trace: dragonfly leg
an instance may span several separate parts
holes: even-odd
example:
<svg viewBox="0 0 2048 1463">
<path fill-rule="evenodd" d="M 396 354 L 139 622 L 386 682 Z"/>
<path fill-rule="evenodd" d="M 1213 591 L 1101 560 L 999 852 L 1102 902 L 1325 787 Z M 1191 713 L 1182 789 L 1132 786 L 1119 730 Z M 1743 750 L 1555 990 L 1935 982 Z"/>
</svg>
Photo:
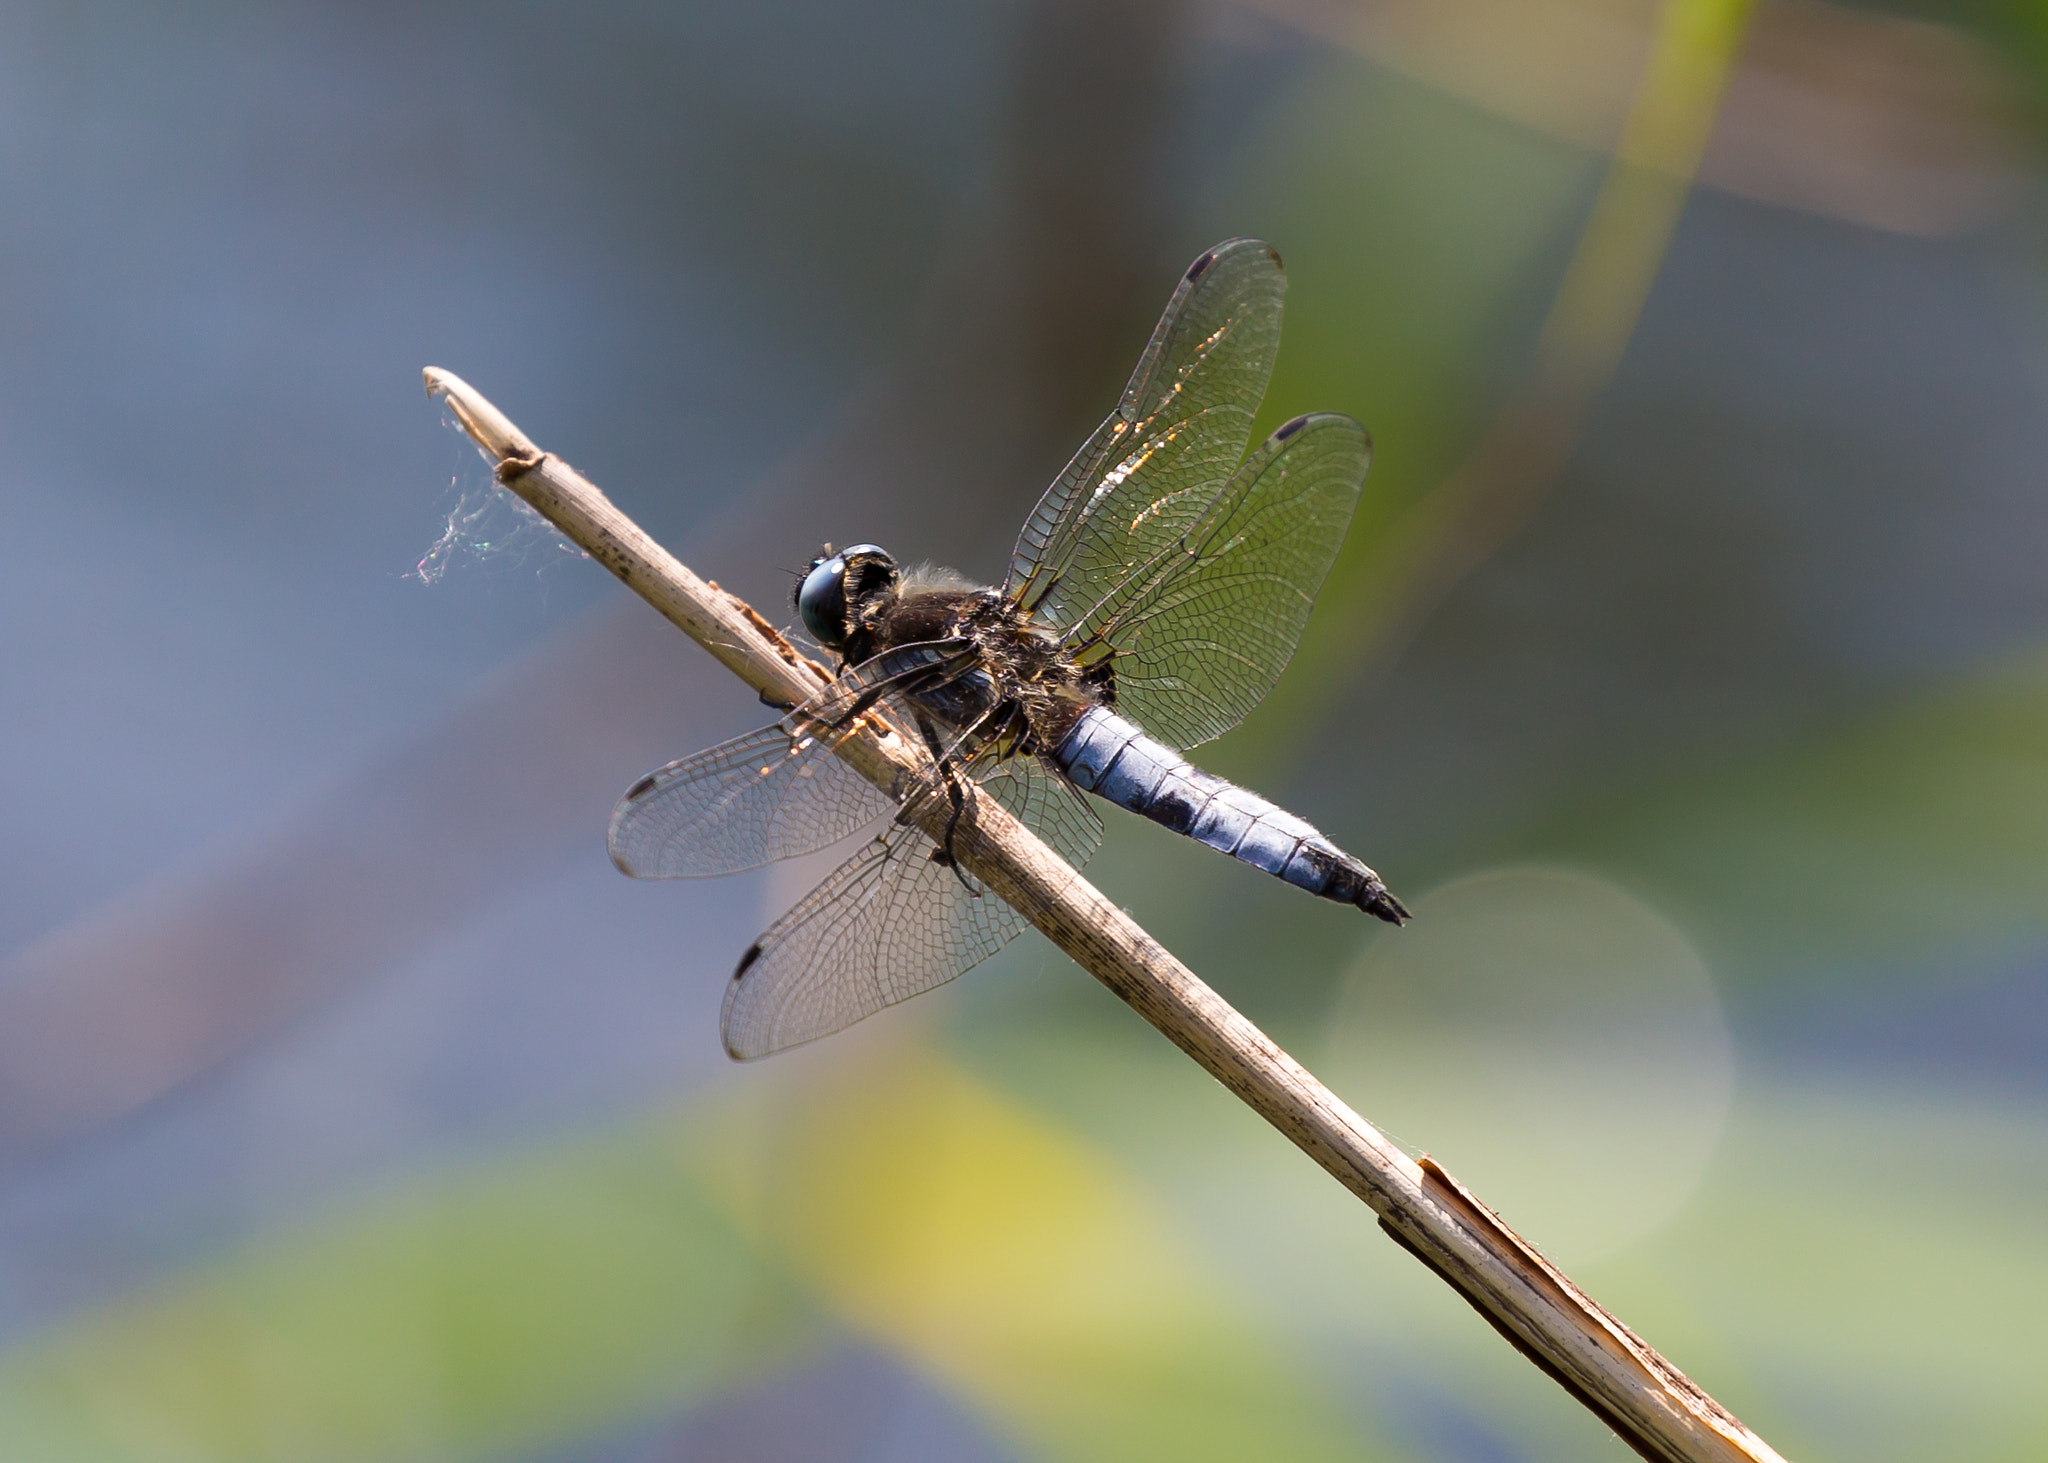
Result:
<svg viewBox="0 0 2048 1463">
<path fill-rule="evenodd" d="M 825 729 L 833 733 L 850 733 L 861 717 L 885 697 L 912 695 L 951 680 L 955 672 L 948 666 L 933 667 L 919 666 L 910 671 L 883 678 L 865 687 L 839 714 L 819 722 Z"/>
<path fill-rule="evenodd" d="M 931 856 L 934 860 L 951 869 L 970 894 L 979 897 L 980 891 L 971 884 L 959 867 L 953 849 L 953 841 L 965 804 L 965 793 L 957 772 L 957 764 L 942 745 L 936 729 L 925 715 L 920 712 L 915 715 L 916 724 L 933 758 L 947 793 L 950 809 L 943 839 Z"/>
</svg>

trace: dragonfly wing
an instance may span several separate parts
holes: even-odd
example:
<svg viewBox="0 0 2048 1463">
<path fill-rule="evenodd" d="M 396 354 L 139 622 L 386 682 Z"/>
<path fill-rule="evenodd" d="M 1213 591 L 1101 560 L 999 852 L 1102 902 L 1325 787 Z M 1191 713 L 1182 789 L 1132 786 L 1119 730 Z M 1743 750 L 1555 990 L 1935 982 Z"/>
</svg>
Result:
<svg viewBox="0 0 2048 1463">
<path fill-rule="evenodd" d="M 1151 561 L 1205 511 L 1242 456 L 1255 412 L 1264 394 L 1278 348 L 1284 276 L 1276 251 L 1261 241 L 1239 239 L 1217 246 L 1191 265 L 1161 318 L 1117 409 L 1090 438 L 1040 499 L 1021 532 L 1003 589 L 1048 626 L 1063 630 L 1083 616 L 1117 583 Z"/>
<path fill-rule="evenodd" d="M 893 802 L 840 760 L 825 742 L 779 723 L 662 767 L 633 786 L 613 811 L 607 838 L 612 859 L 623 872 L 638 878 L 699 878 L 737 872 L 826 847 L 892 810 Z"/>
<path fill-rule="evenodd" d="M 1023 919 L 1003 901 L 934 859 L 934 843 L 913 825 L 898 824 L 856 853 L 764 933 L 740 964 L 726 993 L 722 1022 L 726 1050 L 737 1059 L 755 1059 L 838 1031 L 869 1014 L 943 984 L 1001 948 L 1022 929 Z"/>
<path fill-rule="evenodd" d="M 972 643 L 964 639 L 954 638 L 905 644 L 888 650 L 846 670 L 809 701 L 792 711 L 783 724 L 788 727 L 837 727 L 890 696 L 912 692 L 928 684 L 946 680 L 970 668 L 974 661 Z"/>
<path fill-rule="evenodd" d="M 839 760 L 830 747 L 833 729 L 902 688 L 943 673 L 958 654 L 962 642 L 942 641 L 901 647 L 846 671 L 779 723 L 663 767 L 636 783 L 614 809 L 607 839 L 612 858 L 622 871 L 639 878 L 710 877 L 737 872 L 826 847 L 894 809 L 895 803 Z"/>
<path fill-rule="evenodd" d="M 1116 706 L 1154 734 L 1186 750 L 1235 726 L 1267 693 L 1289 662 L 1355 510 L 1371 455 L 1371 439 L 1360 424 L 1339 414 L 1316 414 L 1287 422 L 1251 455 L 1204 515 L 1143 573 L 1131 576 L 1073 634 L 1112 648 Z"/>
<path fill-rule="evenodd" d="M 1026 918 L 963 871 L 934 860 L 934 843 L 911 824 L 898 824 L 855 854 L 771 927 L 743 959 L 726 993 L 722 1024 L 727 1051 L 737 1059 L 755 1059 L 835 1032 L 883 1008 L 946 983 L 1001 949 L 1025 927 Z M 1101 840 L 1103 825 L 1072 785 L 1034 756 L 991 760 L 973 773 L 978 784 L 1077 866 L 1087 861 Z"/>
<path fill-rule="evenodd" d="M 1103 823 L 1071 781 L 1035 756 L 1016 756 L 996 762 L 978 776 L 978 784 L 1077 869 L 1085 867 L 1103 838 Z"/>
</svg>

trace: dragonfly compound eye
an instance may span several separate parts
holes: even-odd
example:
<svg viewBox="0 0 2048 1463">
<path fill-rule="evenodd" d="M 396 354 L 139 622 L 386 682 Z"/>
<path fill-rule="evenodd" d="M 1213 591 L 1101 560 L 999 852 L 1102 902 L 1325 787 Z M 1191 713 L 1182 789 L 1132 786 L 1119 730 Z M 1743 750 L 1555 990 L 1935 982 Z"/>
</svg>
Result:
<svg viewBox="0 0 2048 1463">
<path fill-rule="evenodd" d="M 844 555 L 835 555 L 815 563 L 803 579 L 796 596 L 799 615 L 806 628 L 822 647 L 833 650 L 842 649 L 849 629 L 845 589 L 846 563 Z"/>
</svg>

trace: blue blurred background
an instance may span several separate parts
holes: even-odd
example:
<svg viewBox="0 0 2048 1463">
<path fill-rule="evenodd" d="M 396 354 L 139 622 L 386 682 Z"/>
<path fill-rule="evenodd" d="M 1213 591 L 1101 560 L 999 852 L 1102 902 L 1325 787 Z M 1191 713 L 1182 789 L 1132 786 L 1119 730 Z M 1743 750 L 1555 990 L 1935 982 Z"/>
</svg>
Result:
<svg viewBox="0 0 2048 1463">
<path fill-rule="evenodd" d="M 2038 179 L 2048 33 L 2031 8 L 1711 0 L 1067 0 L 160 7 L 22 2 L 0 12 L 0 485 L 10 542 L 0 587 L 0 1457 L 50 1463 L 508 1459 L 545 1463 L 1168 1459 L 1621 1460 L 1628 1452 L 1372 1226 L 1366 1212 L 1034 934 L 955 985 L 800 1054 L 741 1069 L 719 1053 L 717 1001 L 736 955 L 819 864 L 701 885 L 634 885 L 603 856 L 610 803 L 642 771 L 763 719 L 747 693 L 601 572 L 532 534 L 416 567 L 484 480 L 419 391 L 422 365 L 459 371 L 703 572 L 773 610 L 817 542 L 871 539 L 993 579 L 1041 486 L 1111 403 L 1180 267 L 1223 236 L 1269 237 L 1290 262 L 1288 326 L 1264 425 L 1309 408 L 1356 414 L 1380 444 L 1364 505 L 1298 660 L 1268 705 L 1202 760 L 1293 805 L 1380 869 L 1420 918 L 1385 934 L 1119 814 L 1093 877 L 1365 1114 L 1460 1177 L 1790 1458 L 2007 1460 L 2047 1456 L 2048 1129 L 2048 221 Z"/>
</svg>

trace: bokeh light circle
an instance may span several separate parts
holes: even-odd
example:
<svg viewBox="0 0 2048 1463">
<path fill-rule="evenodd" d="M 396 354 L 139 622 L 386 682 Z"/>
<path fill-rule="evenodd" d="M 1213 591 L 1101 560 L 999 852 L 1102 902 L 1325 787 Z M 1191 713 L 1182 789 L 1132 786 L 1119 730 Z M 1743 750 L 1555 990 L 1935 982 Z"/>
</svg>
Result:
<svg viewBox="0 0 2048 1463">
<path fill-rule="evenodd" d="M 1547 1253 L 1567 1265 L 1605 1257 L 1653 1230 L 1679 1209 L 1702 1181 L 1730 1111 L 1734 1054 L 1712 978 L 1694 944 L 1654 908 L 1611 882 L 1585 872 L 1549 866 L 1512 866 L 1462 877 L 1414 901 L 1417 917 L 1407 928 L 1374 935 L 1340 992 L 1328 1031 L 1325 1079 L 1366 1117 L 1409 1148 L 1426 1151 Z"/>
</svg>

